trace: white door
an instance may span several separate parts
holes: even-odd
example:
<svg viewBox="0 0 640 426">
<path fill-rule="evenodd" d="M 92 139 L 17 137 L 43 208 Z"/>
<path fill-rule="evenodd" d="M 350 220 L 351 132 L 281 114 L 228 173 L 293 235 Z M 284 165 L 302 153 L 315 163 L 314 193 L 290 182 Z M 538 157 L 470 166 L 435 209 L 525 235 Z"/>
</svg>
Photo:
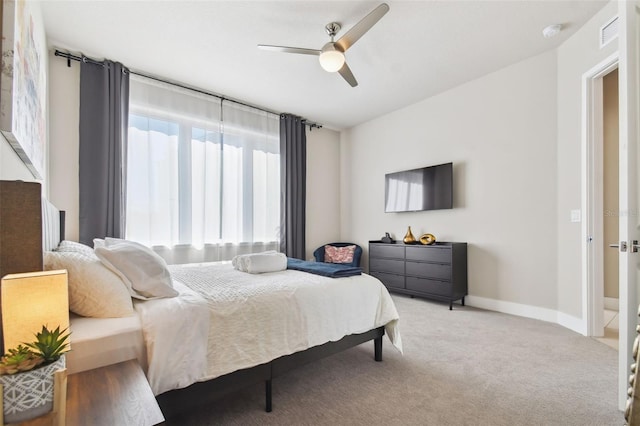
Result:
<svg viewBox="0 0 640 426">
<path fill-rule="evenodd" d="M 627 251 L 620 251 L 620 318 L 619 341 L 619 407 L 623 410 L 626 402 L 629 371 L 632 360 L 632 347 L 636 334 L 636 325 L 638 321 L 639 292 L 638 288 L 640 253 L 637 249 L 640 239 L 640 212 L 638 204 L 638 170 L 639 141 L 638 124 L 640 120 L 639 96 L 640 86 L 640 71 L 638 66 L 640 41 L 640 0 L 618 1 L 620 26 L 619 37 L 619 101 L 620 123 L 620 195 L 619 200 L 620 204 L 619 235 L 620 241 L 627 243 Z"/>
</svg>

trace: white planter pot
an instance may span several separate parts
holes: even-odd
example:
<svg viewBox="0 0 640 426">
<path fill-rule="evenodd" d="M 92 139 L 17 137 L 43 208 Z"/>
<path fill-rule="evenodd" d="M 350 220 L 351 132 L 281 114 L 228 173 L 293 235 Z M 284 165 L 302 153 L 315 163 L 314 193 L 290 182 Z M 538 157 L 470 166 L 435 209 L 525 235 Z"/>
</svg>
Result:
<svg viewBox="0 0 640 426">
<path fill-rule="evenodd" d="M 11 375 L 4 375 L 0 376 L 0 382 L 3 386 L 3 391 L 4 423 L 16 423 L 28 420 L 45 414 L 50 412 L 53 408 L 54 374 L 57 371 L 65 368 L 65 358 L 63 354 L 59 360 L 36 369 Z"/>
</svg>

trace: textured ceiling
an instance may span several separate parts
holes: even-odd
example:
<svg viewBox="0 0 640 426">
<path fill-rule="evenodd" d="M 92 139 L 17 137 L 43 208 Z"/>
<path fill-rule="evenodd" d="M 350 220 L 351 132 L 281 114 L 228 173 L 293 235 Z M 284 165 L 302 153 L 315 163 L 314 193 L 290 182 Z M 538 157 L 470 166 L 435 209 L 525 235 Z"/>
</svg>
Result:
<svg viewBox="0 0 640 426">
<path fill-rule="evenodd" d="M 320 49 L 329 39 L 323 28 L 328 22 L 337 21 L 343 26 L 338 38 L 381 2 L 363 1 L 252 1 L 55 1 L 41 2 L 49 46 L 94 57 L 118 61 L 135 70 L 200 88 L 275 111 L 295 113 L 334 129 L 343 129 L 359 124 L 558 46 L 608 2 L 604 1 L 386 1 L 391 10 L 346 53 L 347 61 L 360 85 L 352 89 L 338 74 L 322 71 L 316 57 L 258 50 L 257 44 L 270 44 Z M 541 34 L 543 27 L 555 23 L 563 24 L 564 29 L 556 38 L 546 39 Z"/>
</svg>

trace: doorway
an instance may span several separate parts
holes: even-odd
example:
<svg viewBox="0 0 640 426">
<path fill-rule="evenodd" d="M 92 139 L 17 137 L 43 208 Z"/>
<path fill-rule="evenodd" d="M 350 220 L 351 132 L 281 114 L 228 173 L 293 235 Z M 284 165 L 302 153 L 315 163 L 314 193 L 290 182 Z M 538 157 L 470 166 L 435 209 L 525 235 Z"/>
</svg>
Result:
<svg viewBox="0 0 640 426">
<path fill-rule="evenodd" d="M 619 207 L 619 173 L 618 84 L 618 55 L 614 54 L 583 75 L 583 101 L 582 209 L 584 213 L 582 228 L 584 238 L 582 246 L 583 268 L 583 304 L 584 334 L 591 337 L 600 338 L 602 342 L 618 349 L 618 329 L 615 324 L 618 318 L 619 253 L 616 247 L 619 241 L 618 233 Z"/>
</svg>

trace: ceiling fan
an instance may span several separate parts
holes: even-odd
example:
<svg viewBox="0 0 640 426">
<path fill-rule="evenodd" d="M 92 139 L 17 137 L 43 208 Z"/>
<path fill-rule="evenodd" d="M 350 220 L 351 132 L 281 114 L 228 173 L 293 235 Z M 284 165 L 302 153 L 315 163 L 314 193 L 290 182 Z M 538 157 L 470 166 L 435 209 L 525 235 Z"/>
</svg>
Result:
<svg viewBox="0 0 640 426">
<path fill-rule="evenodd" d="M 327 33 L 331 38 L 331 41 L 325 44 L 320 50 L 303 48 L 268 45 L 258 45 L 260 49 L 291 53 L 302 54 L 319 56 L 319 62 L 323 69 L 329 72 L 337 72 L 353 87 L 358 85 L 357 81 L 346 62 L 344 52 L 348 49 L 378 22 L 389 10 L 389 6 L 385 2 L 377 7 L 355 25 L 345 34 L 338 40 L 334 42 L 334 38 L 341 28 L 340 24 L 336 22 L 328 23 L 325 28 Z"/>
</svg>

